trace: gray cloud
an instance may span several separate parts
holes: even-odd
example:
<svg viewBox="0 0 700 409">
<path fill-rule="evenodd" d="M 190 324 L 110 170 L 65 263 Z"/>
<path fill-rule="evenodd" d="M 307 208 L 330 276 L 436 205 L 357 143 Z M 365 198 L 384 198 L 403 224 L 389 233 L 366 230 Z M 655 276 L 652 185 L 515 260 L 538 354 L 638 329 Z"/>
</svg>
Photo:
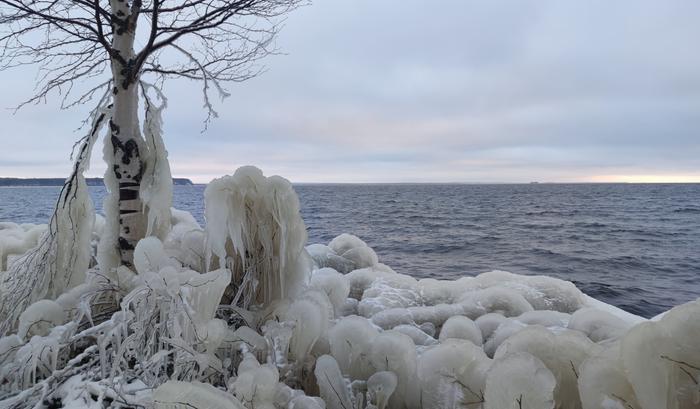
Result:
<svg viewBox="0 0 700 409">
<path fill-rule="evenodd" d="M 279 173 L 295 181 L 473 181 L 493 182 L 541 180 L 556 181 L 643 180 L 651 174 L 677 180 L 700 179 L 700 56 L 695 47 L 700 34 L 700 3 L 691 0 L 653 1 L 646 0 L 567 2 L 553 1 L 420 1 L 321 0 L 290 15 L 277 44 L 286 54 L 267 59 L 267 73 L 246 83 L 229 86 L 232 96 L 217 106 L 221 117 L 202 135 L 201 98 L 195 84 L 183 82 L 167 84 L 170 105 L 165 114 L 166 136 L 174 173 L 202 181 L 231 171 L 243 164 L 258 164 L 267 173 Z M 46 163 L 31 166 L 33 175 L 48 175 L 59 170 L 56 161 L 67 157 L 82 111 L 57 112 L 52 105 L 29 108 L 13 117 L 3 112 L 4 127 L 0 138 L 13 149 L 0 152 L 0 173 L 17 176 L 29 173 L 23 163 Z M 33 79 L 24 72 L 2 75 L 8 90 L 0 99 L 2 107 L 17 102 Z M 101 172 L 98 153 L 92 173 Z"/>
</svg>

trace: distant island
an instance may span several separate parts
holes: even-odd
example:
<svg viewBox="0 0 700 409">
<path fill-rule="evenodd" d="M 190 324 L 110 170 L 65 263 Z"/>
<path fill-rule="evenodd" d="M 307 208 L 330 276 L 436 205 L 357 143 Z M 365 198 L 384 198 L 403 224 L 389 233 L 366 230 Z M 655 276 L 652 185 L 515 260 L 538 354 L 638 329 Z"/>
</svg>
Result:
<svg viewBox="0 0 700 409">
<path fill-rule="evenodd" d="M 56 178 L 6 178 L 0 177 L 0 187 L 7 186 L 62 186 L 66 179 Z M 88 186 L 104 186 L 103 178 L 86 178 L 86 182 Z M 190 179 L 184 178 L 173 178 L 173 185 L 193 185 L 193 183 Z"/>
</svg>

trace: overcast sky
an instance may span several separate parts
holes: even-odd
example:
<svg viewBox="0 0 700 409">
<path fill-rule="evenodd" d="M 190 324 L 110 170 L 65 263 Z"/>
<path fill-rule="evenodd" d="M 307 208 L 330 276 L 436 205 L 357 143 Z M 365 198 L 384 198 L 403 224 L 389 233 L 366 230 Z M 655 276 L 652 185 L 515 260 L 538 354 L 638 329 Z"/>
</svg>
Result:
<svg viewBox="0 0 700 409">
<path fill-rule="evenodd" d="M 700 181 L 700 0 L 611 1 L 511 0 L 318 0 L 290 15 L 276 45 L 286 54 L 265 59 L 267 73 L 246 83 L 229 85 L 231 97 L 217 105 L 220 116 L 205 133 L 200 133 L 205 115 L 199 90 L 188 82 L 169 83 L 165 90 L 171 103 L 164 115 L 166 141 L 174 175 L 204 182 L 248 164 L 259 166 L 267 174 L 279 174 L 295 182 L 367 182 Z M 88 108 L 59 112 L 56 98 L 43 105 L 27 108 L 14 115 L 8 110 L 0 111 L 0 176 L 33 177 L 65 177 L 69 171 L 68 152 L 79 134 L 73 133 Z M 11 107 L 30 95 L 35 72 L 26 70 L 1 73 L 0 107 Z M 102 175 L 101 149 L 97 149 L 90 175 Z"/>
</svg>

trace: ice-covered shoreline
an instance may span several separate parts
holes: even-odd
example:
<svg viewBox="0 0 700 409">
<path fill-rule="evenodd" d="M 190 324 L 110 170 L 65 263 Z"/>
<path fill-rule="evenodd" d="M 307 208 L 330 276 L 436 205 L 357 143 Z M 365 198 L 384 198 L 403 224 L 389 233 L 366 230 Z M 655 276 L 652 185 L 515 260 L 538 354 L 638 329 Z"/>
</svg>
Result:
<svg viewBox="0 0 700 409">
<path fill-rule="evenodd" d="M 358 238 L 346 233 L 326 244 L 305 245 L 306 235 L 296 196 L 286 179 L 265 177 L 253 168 L 244 168 L 232 176 L 215 180 L 207 190 L 207 220 L 214 221 L 203 229 L 188 213 L 172 209 L 169 233 L 161 239 L 150 237 L 139 241 L 133 258 L 137 274 L 123 267 L 106 274 L 99 270 L 97 248 L 106 225 L 98 216 L 93 225 L 90 266 L 84 283 L 67 289 L 55 299 L 37 300 L 18 317 L 16 333 L 0 338 L 0 406 L 29 407 L 47 402 L 57 407 L 179 407 L 327 409 L 402 408 L 633 408 L 698 408 L 700 369 L 700 302 L 685 303 L 652 322 L 586 296 L 570 282 L 543 276 L 521 276 L 498 270 L 456 280 L 417 279 L 396 272 L 380 262 L 374 251 Z M 0 271 L 38 243 L 46 227 L 0 223 Z M 98 305 L 108 305 L 111 299 L 115 308 L 102 317 Z"/>
</svg>

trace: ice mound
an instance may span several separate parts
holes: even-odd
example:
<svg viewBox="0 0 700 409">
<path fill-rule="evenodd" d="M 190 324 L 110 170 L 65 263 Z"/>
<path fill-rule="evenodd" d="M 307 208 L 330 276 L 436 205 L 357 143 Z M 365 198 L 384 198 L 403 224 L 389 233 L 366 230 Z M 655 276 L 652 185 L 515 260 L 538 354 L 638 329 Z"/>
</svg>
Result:
<svg viewBox="0 0 700 409">
<path fill-rule="evenodd" d="M 265 177 L 259 169 L 249 166 L 240 168 L 232 175 L 213 180 L 205 189 L 205 215 L 208 222 L 206 232 L 206 267 L 227 266 L 233 273 L 229 299 L 246 308 L 254 304 L 265 304 L 298 294 L 307 282 L 310 268 L 310 259 L 304 247 L 306 242 L 306 229 L 299 213 L 299 201 L 290 183 L 279 176 Z"/>
<path fill-rule="evenodd" d="M 8 262 L 15 258 L 24 254 L 29 250 L 37 245 L 40 238 L 47 229 L 47 225 L 23 224 L 19 224 L 8 222 L 0 222 L 0 272 L 6 271 L 8 266 Z"/>
<path fill-rule="evenodd" d="M 455 280 L 416 279 L 402 274 L 381 263 L 376 253 L 356 235 L 344 234 L 325 244 L 308 245 L 296 195 L 288 181 L 247 167 L 211 183 L 206 190 L 206 226 L 200 226 L 188 213 L 172 209 L 168 219 L 159 208 L 153 236 L 141 240 L 134 250 L 134 270 L 122 267 L 107 276 L 83 263 L 83 283 L 59 283 L 60 292 L 31 300 L 19 311 L 11 331 L 0 339 L 0 408 L 50 407 L 296 409 L 554 409 L 692 409 L 700 407 L 700 300 L 680 306 L 651 322 L 585 296 L 572 283 L 543 276 L 523 276 L 497 270 Z M 6 263 L 37 244 L 42 227 L 1 224 L 0 253 Z M 84 256 L 107 229 L 97 217 Z"/>
<path fill-rule="evenodd" d="M 525 352 L 518 352 L 507 355 L 500 359 L 495 360 L 487 375 L 484 398 L 485 402 L 484 409 L 551 409 L 555 408 L 554 392 L 556 384 L 556 379 L 550 370 L 536 357 Z"/>
</svg>

